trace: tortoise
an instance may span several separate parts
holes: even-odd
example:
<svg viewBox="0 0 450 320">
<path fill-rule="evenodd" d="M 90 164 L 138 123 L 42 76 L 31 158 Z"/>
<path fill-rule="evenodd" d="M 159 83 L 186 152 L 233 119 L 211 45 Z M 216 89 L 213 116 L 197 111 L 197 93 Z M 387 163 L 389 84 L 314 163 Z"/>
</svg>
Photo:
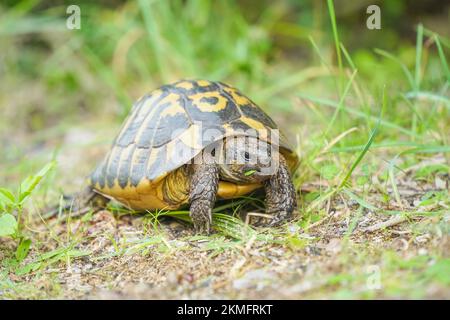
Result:
<svg viewBox="0 0 450 320">
<path fill-rule="evenodd" d="M 229 199 L 244 195 L 259 188 L 265 188 L 266 213 L 272 217 L 268 225 L 274 226 L 289 218 L 296 208 L 296 194 L 290 174 L 298 167 L 299 159 L 284 135 L 278 133 L 277 126 L 265 112 L 238 90 L 224 83 L 204 80 L 182 80 L 163 86 L 143 96 L 135 102 L 111 148 L 103 160 L 90 175 L 88 191 L 94 199 L 105 201 L 113 199 L 133 210 L 177 209 L 190 203 L 190 213 L 196 232 L 209 234 L 211 226 L 212 211 L 217 197 L 221 199 Z"/>
</svg>

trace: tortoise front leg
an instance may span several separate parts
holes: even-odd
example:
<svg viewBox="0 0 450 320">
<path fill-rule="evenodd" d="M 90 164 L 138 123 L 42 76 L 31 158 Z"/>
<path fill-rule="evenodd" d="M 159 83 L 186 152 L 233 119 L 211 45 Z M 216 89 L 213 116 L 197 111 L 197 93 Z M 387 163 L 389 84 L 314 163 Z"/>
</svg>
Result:
<svg viewBox="0 0 450 320">
<path fill-rule="evenodd" d="M 209 234 L 210 233 L 212 218 L 212 211 L 216 198 L 219 181 L 219 168 L 214 164 L 192 164 L 192 174 L 190 186 L 190 216 L 193 222 L 196 232 L 199 233 Z"/>
<path fill-rule="evenodd" d="M 285 220 L 291 217 L 293 212 L 297 208 L 296 193 L 289 171 L 287 164 L 283 156 L 280 153 L 280 161 L 277 173 L 264 183 L 266 194 L 265 205 L 266 203 L 266 214 L 272 215 L 272 219 L 269 223 L 270 226 L 274 226 L 279 224 Z"/>
</svg>

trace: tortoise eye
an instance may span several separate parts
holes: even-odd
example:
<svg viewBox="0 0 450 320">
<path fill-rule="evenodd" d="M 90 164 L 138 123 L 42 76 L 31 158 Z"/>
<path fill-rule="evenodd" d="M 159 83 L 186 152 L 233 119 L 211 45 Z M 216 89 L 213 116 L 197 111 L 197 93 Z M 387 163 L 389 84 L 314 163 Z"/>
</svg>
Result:
<svg viewBox="0 0 450 320">
<path fill-rule="evenodd" d="M 244 152 L 244 157 L 245 161 L 249 161 L 250 159 L 250 154 L 248 152 Z"/>
</svg>

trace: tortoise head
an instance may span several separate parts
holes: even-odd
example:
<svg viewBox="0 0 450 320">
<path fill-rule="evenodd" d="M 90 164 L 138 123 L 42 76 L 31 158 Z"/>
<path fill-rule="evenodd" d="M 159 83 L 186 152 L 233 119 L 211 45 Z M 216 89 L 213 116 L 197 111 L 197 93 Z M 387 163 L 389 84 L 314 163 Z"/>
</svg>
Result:
<svg viewBox="0 0 450 320">
<path fill-rule="evenodd" d="M 240 183 L 258 183 L 266 180 L 277 172 L 279 161 L 279 154 L 277 148 L 269 143 L 253 136 L 235 136 L 224 139 L 222 150 L 222 155 L 219 162 L 220 172 L 223 179 L 231 182 Z"/>
</svg>

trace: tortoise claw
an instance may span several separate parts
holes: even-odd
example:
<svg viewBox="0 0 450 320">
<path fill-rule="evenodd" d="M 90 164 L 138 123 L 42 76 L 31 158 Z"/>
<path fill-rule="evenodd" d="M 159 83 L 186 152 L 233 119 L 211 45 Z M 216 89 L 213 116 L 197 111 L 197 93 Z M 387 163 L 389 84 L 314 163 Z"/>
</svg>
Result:
<svg viewBox="0 0 450 320">
<path fill-rule="evenodd" d="M 211 222 L 208 220 L 194 220 L 194 227 L 196 234 L 207 235 L 209 235 L 211 231 Z"/>
<path fill-rule="evenodd" d="M 268 224 L 270 227 L 274 227 L 279 226 L 285 222 L 290 218 L 292 214 L 286 211 L 280 211 L 275 214 L 271 216 L 274 217 L 270 220 Z"/>
<path fill-rule="evenodd" d="M 211 211 L 212 211 L 210 207 L 208 207 L 208 203 L 204 201 L 195 201 L 191 203 L 190 212 L 190 216 L 193 222 L 195 230 L 197 234 L 202 234 L 209 235 L 211 230 Z"/>
<path fill-rule="evenodd" d="M 252 217 L 252 220 L 251 225 L 257 227 L 276 227 L 281 225 L 288 220 L 291 216 L 290 212 L 284 211 L 279 211 L 275 213 L 266 213 L 270 217 L 266 217 L 258 216 Z"/>
</svg>

